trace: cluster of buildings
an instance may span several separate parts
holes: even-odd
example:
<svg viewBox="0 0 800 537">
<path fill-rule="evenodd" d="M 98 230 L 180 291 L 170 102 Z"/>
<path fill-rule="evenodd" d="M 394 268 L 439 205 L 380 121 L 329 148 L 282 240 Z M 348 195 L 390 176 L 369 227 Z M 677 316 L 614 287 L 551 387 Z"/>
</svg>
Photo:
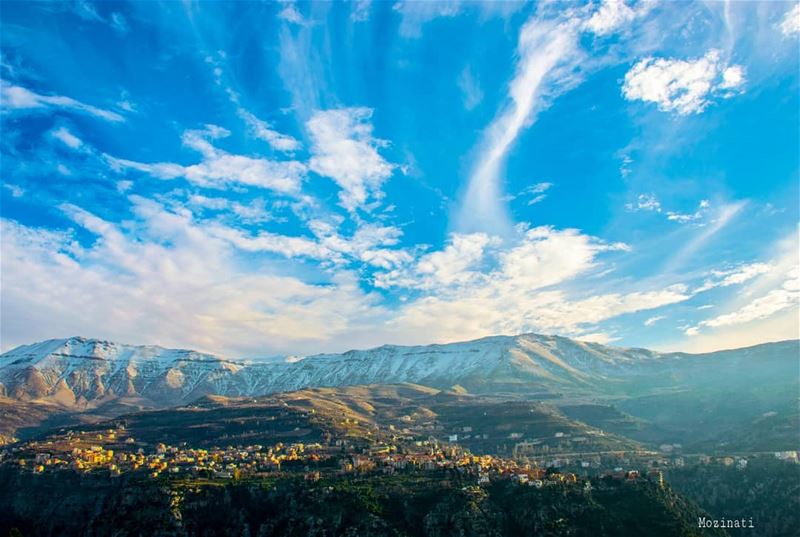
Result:
<svg viewBox="0 0 800 537">
<path fill-rule="evenodd" d="M 439 443 L 435 438 L 396 445 L 379 441 L 366 445 L 339 440 L 325 444 L 279 443 L 270 446 L 256 445 L 199 448 L 186 445 L 173 446 L 160 443 L 153 445 L 138 441 L 121 427 L 97 432 L 71 432 L 62 437 L 10 446 L 0 453 L 0 463 L 17 465 L 36 474 L 55 471 L 106 472 L 113 478 L 129 472 L 158 477 L 222 479 L 256 478 L 290 472 L 303 473 L 308 480 L 315 480 L 325 473 L 364 473 L 433 472 L 452 471 L 475 478 L 477 484 L 485 484 L 497 479 L 510 479 L 516 482 L 536 487 L 577 484 L 580 480 L 575 473 L 562 473 L 549 469 L 489 455 L 476 455 L 459 446 Z"/>
<path fill-rule="evenodd" d="M 320 461 L 322 446 L 318 444 L 307 446 L 301 443 L 286 445 L 280 443 L 267 447 L 260 445 L 203 449 L 186 446 L 170 446 L 160 443 L 153 446 L 137 442 L 133 437 L 120 434 L 120 430 L 111 429 L 98 433 L 69 433 L 62 439 L 30 442 L 4 450 L 0 462 L 16 464 L 37 474 L 52 470 L 69 469 L 82 472 L 107 471 L 113 478 L 125 472 L 145 472 L 155 479 L 163 474 L 199 476 L 217 478 L 233 478 L 241 475 L 269 471 L 279 471 L 282 464 L 297 462 L 312 464 Z"/>
<path fill-rule="evenodd" d="M 747 457 L 691 455 L 682 455 L 680 445 L 661 446 L 659 451 L 643 451 L 561 454 L 547 454 L 528 441 L 517 442 L 513 450 L 513 458 L 474 454 L 464 447 L 430 436 L 425 440 L 402 438 L 373 438 L 368 442 L 344 438 L 318 443 L 297 443 L 199 448 L 182 443 L 177 446 L 139 442 L 120 425 L 113 429 L 89 432 L 71 432 L 48 439 L 9 446 L 0 452 L 0 464 L 13 464 L 37 474 L 51 471 L 106 472 L 112 477 L 135 472 L 155 478 L 162 477 L 220 479 L 256 478 L 288 472 L 303 473 L 307 479 L 314 480 L 327 473 L 378 473 L 454 471 L 474 478 L 479 486 L 498 479 L 510 479 L 522 485 L 541 487 L 559 485 L 589 485 L 588 476 L 630 481 L 645 478 L 663 483 L 663 470 L 691 463 L 707 464 L 714 463 L 745 469 L 748 463 Z M 775 452 L 776 458 L 798 463 L 797 451 Z M 647 468 L 644 475 L 629 468 Z"/>
</svg>

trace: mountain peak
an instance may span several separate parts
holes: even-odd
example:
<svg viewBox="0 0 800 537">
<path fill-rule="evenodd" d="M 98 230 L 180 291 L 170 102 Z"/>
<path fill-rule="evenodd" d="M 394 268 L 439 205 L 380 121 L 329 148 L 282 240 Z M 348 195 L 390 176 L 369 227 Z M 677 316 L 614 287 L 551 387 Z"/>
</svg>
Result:
<svg viewBox="0 0 800 537">
<path fill-rule="evenodd" d="M 263 395 L 312 387 L 333 387 L 353 385 L 414 383 L 443 390 L 457 385 L 471 393 L 494 393 L 511 392 L 550 397 L 572 396 L 621 395 L 632 389 L 650 389 L 655 386 L 674 388 L 677 382 L 687 382 L 688 376 L 676 376 L 674 369 L 681 368 L 694 374 L 713 364 L 722 367 L 734 358 L 737 362 L 754 361 L 753 355 L 784 360 L 788 348 L 777 346 L 723 352 L 700 356 L 675 353 L 663 354 L 643 349 L 625 349 L 578 341 L 563 337 L 537 334 L 524 334 L 517 336 L 492 336 L 465 342 L 419 346 L 386 345 L 368 350 L 353 350 L 340 354 L 320 354 L 297 359 L 230 361 L 215 355 L 182 349 L 167 349 L 156 346 L 136 346 L 77 336 L 64 339 L 54 339 L 19 347 L 0 356 L 0 393 L 20 399 L 49 399 L 69 388 L 77 400 L 105 402 L 124 397 L 141 398 L 148 406 L 169 406 L 186 403 L 209 394 L 231 397 Z"/>
</svg>

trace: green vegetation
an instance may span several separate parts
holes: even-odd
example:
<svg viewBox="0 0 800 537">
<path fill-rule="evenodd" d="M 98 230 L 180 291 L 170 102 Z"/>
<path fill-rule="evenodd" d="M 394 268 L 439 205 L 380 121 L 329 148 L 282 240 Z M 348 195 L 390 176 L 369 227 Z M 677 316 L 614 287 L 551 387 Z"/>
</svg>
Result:
<svg viewBox="0 0 800 537">
<path fill-rule="evenodd" d="M 593 491 L 567 486 L 538 489 L 503 480 L 479 488 L 456 472 L 399 475 L 333 476 L 313 482 L 297 477 L 221 485 L 194 481 L 158 482 L 142 480 L 108 480 L 96 476 L 65 473 L 38 476 L 34 479 L 9 469 L 0 469 L 0 504 L 11 507 L 0 514 L 3 536 L 15 527 L 25 536 L 63 535 L 122 536 L 132 535 L 213 537 L 220 536 L 409 536 L 441 537 L 450 536 L 499 537 L 509 535 L 614 537 L 724 535 L 724 533 L 696 529 L 697 507 L 650 481 L 625 482 L 608 479 L 593 481 Z"/>
<path fill-rule="evenodd" d="M 753 458 L 745 469 L 719 464 L 699 465 L 670 471 L 667 475 L 668 480 L 675 490 L 692 499 L 705 510 L 715 517 L 753 519 L 755 529 L 727 530 L 733 535 L 757 535 L 761 537 L 792 537 L 797 535 L 800 525 L 800 465 L 769 458 Z"/>
</svg>

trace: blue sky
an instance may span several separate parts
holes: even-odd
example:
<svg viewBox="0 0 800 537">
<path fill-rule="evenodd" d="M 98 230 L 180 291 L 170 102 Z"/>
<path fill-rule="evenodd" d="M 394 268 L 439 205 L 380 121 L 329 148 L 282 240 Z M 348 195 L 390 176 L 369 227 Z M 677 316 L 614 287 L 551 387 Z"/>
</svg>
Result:
<svg viewBox="0 0 800 537">
<path fill-rule="evenodd" d="M 778 2 L 654 2 L 608 1 L 572 4 L 495 2 L 189 2 L 4 3 L 0 6 L 2 201 L 2 349 L 44 338 L 80 335 L 257 357 L 283 353 L 303 354 L 379 345 L 441 342 L 534 331 L 626 346 L 703 351 L 798 337 L 800 100 L 798 90 L 800 19 L 799 4 Z"/>
</svg>

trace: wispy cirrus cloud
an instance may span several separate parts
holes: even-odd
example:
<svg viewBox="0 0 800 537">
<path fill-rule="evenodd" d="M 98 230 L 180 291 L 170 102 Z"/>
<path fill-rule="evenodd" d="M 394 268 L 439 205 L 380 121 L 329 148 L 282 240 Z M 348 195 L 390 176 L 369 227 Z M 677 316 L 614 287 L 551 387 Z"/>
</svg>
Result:
<svg viewBox="0 0 800 537">
<path fill-rule="evenodd" d="M 686 263 L 688 259 L 707 244 L 711 239 L 732 222 L 746 205 L 745 201 L 739 201 L 722 205 L 715 210 L 708 224 L 704 227 L 687 242 L 673 255 L 669 259 L 663 269 L 667 272 L 672 272 Z"/>
<path fill-rule="evenodd" d="M 83 145 L 83 141 L 79 137 L 74 134 L 67 128 L 62 126 L 52 131 L 51 136 L 58 140 L 71 149 L 75 150 L 80 149 Z"/>
<path fill-rule="evenodd" d="M 726 270 L 718 270 L 712 271 L 710 278 L 706 279 L 702 285 L 694 292 L 700 292 L 719 287 L 727 287 L 735 285 L 739 285 L 768 272 L 772 271 L 774 267 L 770 263 L 757 262 L 755 263 L 745 264 L 735 268 Z"/>
<path fill-rule="evenodd" d="M 677 222 L 682 224 L 694 222 L 702 219 L 710 208 L 710 202 L 707 200 L 701 200 L 699 203 L 696 211 L 692 213 L 681 213 L 674 211 L 667 211 L 667 219 L 671 221 Z"/>
<path fill-rule="evenodd" d="M 303 146 L 298 140 L 291 136 L 281 133 L 276 130 L 267 122 L 260 119 L 250 112 L 240 107 L 239 106 L 238 111 L 239 116 L 246 122 L 253 136 L 257 138 L 265 141 L 274 149 L 285 152 L 292 152 L 298 150 Z"/>
<path fill-rule="evenodd" d="M 795 3 L 792 8 L 791 8 L 786 12 L 779 25 L 780 30 L 784 36 L 791 36 L 800 34 L 800 4 Z"/>
<path fill-rule="evenodd" d="M 90 115 L 111 122 L 124 122 L 124 117 L 118 113 L 90 105 L 66 96 L 56 95 L 44 95 L 6 81 L 0 81 L 0 102 L 3 110 L 8 111 L 44 112 L 60 109 Z"/>
<path fill-rule="evenodd" d="M 185 132 L 183 136 L 184 145 L 198 151 L 203 158 L 199 163 L 186 166 L 175 163 L 164 162 L 158 163 L 143 163 L 106 155 L 108 162 L 117 169 L 131 169 L 146 173 L 160 179 L 170 180 L 181 177 L 196 185 L 211 188 L 223 189 L 232 184 L 237 184 L 268 189 L 282 194 L 299 195 L 301 182 L 307 170 L 306 164 L 293 160 L 271 160 L 263 158 L 241 155 L 235 155 L 214 147 L 211 141 L 229 136 L 229 131 L 220 127 L 209 125 L 203 130 L 190 130 Z"/>
<path fill-rule="evenodd" d="M 502 199 L 502 176 L 507 157 L 518 137 L 556 97 L 579 84 L 583 78 L 582 68 L 587 55 L 579 40 L 585 32 L 603 35 L 621 31 L 632 22 L 646 14 L 651 6 L 651 2 L 638 2 L 633 7 L 620 0 L 605 0 L 595 9 L 592 5 L 553 12 L 548 5 L 542 5 L 521 28 L 517 43 L 517 58 L 514 76 L 509 84 L 507 100 L 486 130 L 478 147 L 474 163 L 456 217 L 455 229 L 462 231 L 484 231 L 508 235 L 512 221 Z"/>
<path fill-rule="evenodd" d="M 800 304 L 800 238 L 796 230 L 788 236 L 780 240 L 773 248 L 773 258 L 768 262 L 758 262 L 723 271 L 717 271 L 713 276 L 717 279 L 705 281 L 699 290 L 712 288 L 746 284 L 743 290 L 730 298 L 721 308 L 723 312 L 698 322 L 684 330 L 687 336 L 696 337 L 707 331 L 719 331 L 733 327 L 751 324 L 778 316 L 783 313 L 792 312 L 789 318 L 794 320 L 794 332 L 798 331 L 798 319 Z"/>
<path fill-rule="evenodd" d="M 702 321 L 696 325 L 685 330 L 686 335 L 693 336 L 698 334 L 702 328 L 717 328 L 744 324 L 771 317 L 777 313 L 796 306 L 800 303 L 800 276 L 796 267 L 786 274 L 786 279 L 780 287 L 754 299 L 744 305 L 737 310 Z"/>
<path fill-rule="evenodd" d="M 644 326 L 649 327 L 654 325 L 658 322 L 662 320 L 666 319 L 666 316 L 660 315 L 656 315 L 658 316 L 653 316 L 648 318 L 643 322 Z"/>
<path fill-rule="evenodd" d="M 510 150 L 523 128 L 530 124 L 535 113 L 541 109 L 547 98 L 558 92 L 574 80 L 570 65 L 580 57 L 580 50 L 577 42 L 579 19 L 575 17 L 565 17 L 553 19 L 534 16 L 521 29 L 517 46 L 518 61 L 514 78 L 509 85 L 507 102 L 485 132 L 477 154 L 476 161 L 469 178 L 463 200 L 457 216 L 456 228 L 462 231 L 484 231 L 494 233 L 507 234 L 511 226 L 511 220 L 501 199 L 501 173 Z"/>
<path fill-rule="evenodd" d="M 466 110 L 470 111 L 480 104 L 483 99 L 484 95 L 479 81 L 474 74 L 470 66 L 466 66 L 462 71 L 458 79 L 458 86 L 462 93 L 464 106 Z"/>
</svg>

